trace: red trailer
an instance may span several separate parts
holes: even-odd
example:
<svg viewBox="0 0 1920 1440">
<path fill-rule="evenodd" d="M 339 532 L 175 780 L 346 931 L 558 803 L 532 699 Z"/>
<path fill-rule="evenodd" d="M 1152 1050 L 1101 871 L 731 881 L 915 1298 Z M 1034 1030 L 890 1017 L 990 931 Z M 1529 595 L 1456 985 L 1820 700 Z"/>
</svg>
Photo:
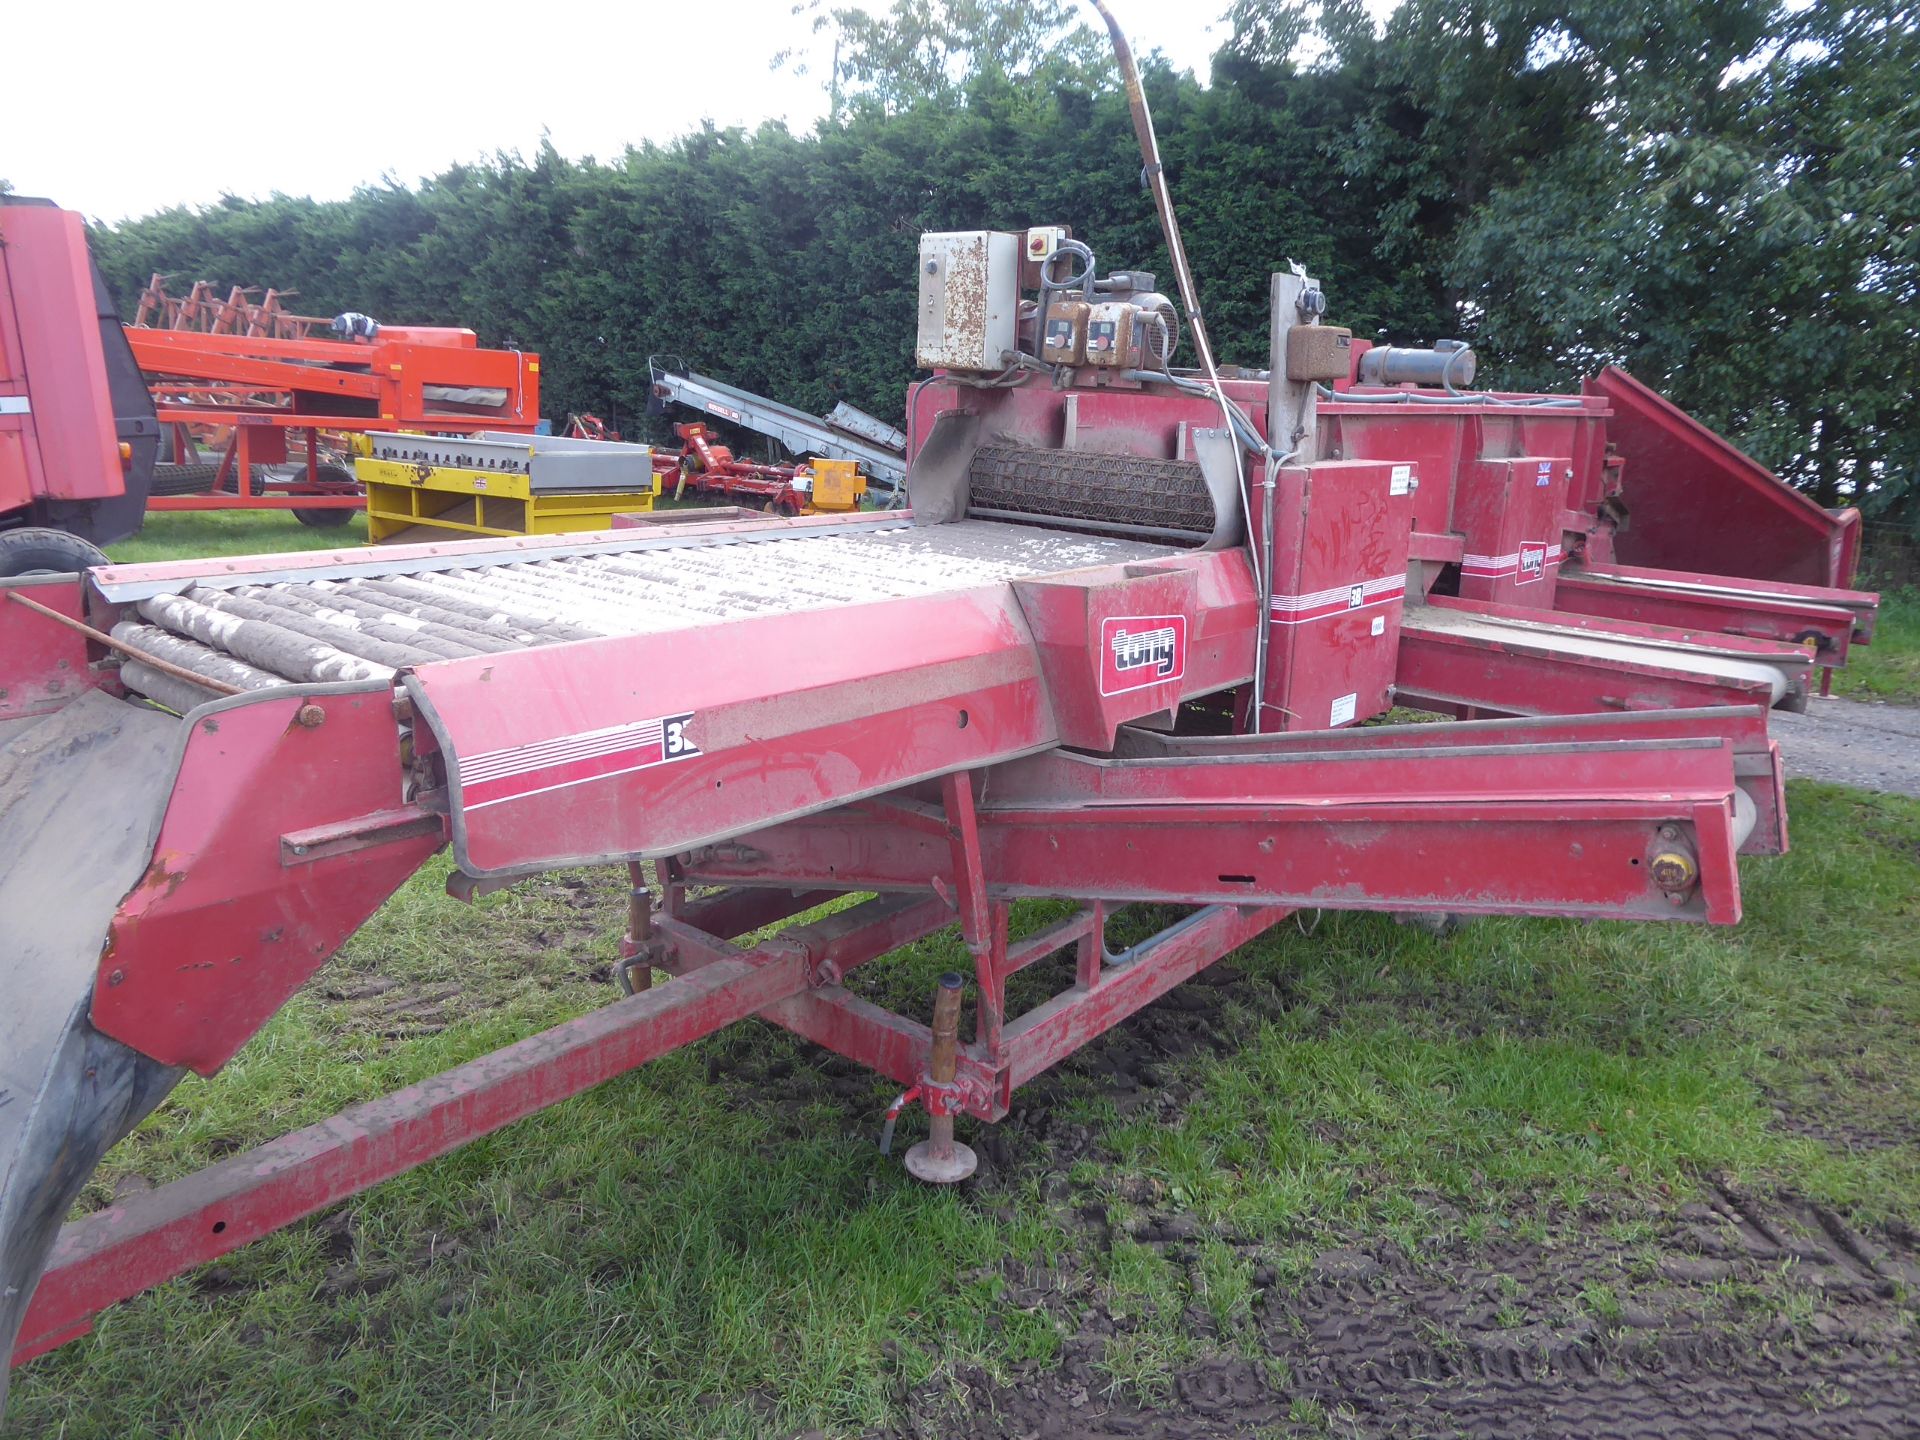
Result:
<svg viewBox="0 0 1920 1440">
<path fill-rule="evenodd" d="M 1686 617 L 1614 620 L 1559 605 L 1568 583 L 1620 576 L 1620 414 L 1605 395 L 1526 396 L 1359 382 L 1347 356 L 1331 398 L 1294 372 L 1293 352 L 1334 353 L 1297 276 L 1276 277 L 1272 374 L 1212 381 L 1191 372 L 1040 359 L 1039 325 L 985 342 L 969 370 L 962 329 L 931 330 L 950 358 L 910 399 L 910 511 L 789 518 L 638 517 L 619 533 L 129 566 L 0 584 L 0 719 L 12 742 L 0 781 L 0 914 L 9 917 L 0 1071 L 0 1116 L 0 1325 L 17 1364 L 84 1332 L 98 1309 L 733 1021 L 757 1015 L 875 1068 L 929 1117 L 906 1163 L 928 1181 L 961 1180 L 973 1163 L 954 1126 L 1002 1118 L 1022 1083 L 1302 907 L 1733 923 L 1740 918 L 1740 860 L 1787 847 L 1782 778 L 1766 707 L 1802 701 L 1815 660 L 1837 663 L 1870 630 L 1874 597 L 1843 590 L 1846 520 L 1741 513 L 1816 579 L 1659 572 L 1649 591 L 1711 599 Z M 622 1000 L 420 1084 L 61 1227 L 89 1168 L 188 1071 L 216 1072 L 412 872 L 447 847 L 462 898 L 559 866 L 614 866 L 630 897 Z M 932 237 L 929 313 L 1018 314 L 1019 286 L 990 257 L 1020 249 L 983 233 Z M 862 996 L 857 968 L 907 942 L 957 924 L 973 960 L 909 1016 Z M 1071 899 L 1069 918 L 1015 942 L 1008 907 L 1028 895 Z M 1118 328 L 1160 313 L 1134 271 L 1100 291 Z M 1115 948 L 1114 913 L 1142 902 L 1182 911 L 1149 939 Z M 1371 723 L 1410 699 L 1474 719 L 1451 725 Z M 1050 978 L 1050 999 L 1013 1014 L 1007 981 L 1029 967 Z M 1797 643 L 1766 628 L 1785 613 L 1846 615 Z"/>
<path fill-rule="evenodd" d="M 44 201 L 0 193 L 0 576 L 77 569 L 105 560 L 98 547 L 132 535 L 141 525 L 160 437 L 154 409 L 104 283 L 90 258 L 83 218 Z"/>
</svg>

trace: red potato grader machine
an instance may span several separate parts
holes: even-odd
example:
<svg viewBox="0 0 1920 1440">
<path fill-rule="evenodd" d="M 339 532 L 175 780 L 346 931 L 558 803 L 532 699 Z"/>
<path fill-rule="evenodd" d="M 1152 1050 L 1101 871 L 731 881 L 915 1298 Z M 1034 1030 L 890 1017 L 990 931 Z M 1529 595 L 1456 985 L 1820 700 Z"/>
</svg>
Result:
<svg viewBox="0 0 1920 1440">
<path fill-rule="evenodd" d="M 919 357 L 937 373 L 909 395 L 909 510 L 793 518 L 640 517 L 602 534 L 100 568 L 0 585 L 0 967 L 0 1326 L 17 1364 L 81 1334 L 99 1309 L 732 1022 L 759 1015 L 890 1076 L 931 1118 L 906 1163 L 923 1179 L 957 1181 L 974 1166 L 953 1125 L 1005 1116 L 1016 1088 L 1299 908 L 1736 922 L 1740 857 L 1786 848 L 1781 766 L 1766 721 L 1871 631 L 1875 597 L 1846 589 L 1856 524 L 1819 510 L 1619 373 L 1565 396 L 1472 392 L 1470 351 L 1371 349 L 1324 322 L 1320 289 L 1301 275 L 1275 276 L 1268 372 L 1180 371 L 1172 308 L 1137 271 L 1096 278 L 1092 255 L 1058 230 L 923 238 Z M 189 1071 L 214 1074 L 427 857 L 450 845 L 461 898 L 555 867 L 620 866 L 631 896 L 621 999 L 524 1042 L 62 1226 L 91 1167 Z M 973 961 L 913 1017 L 862 998 L 859 966 L 956 923 Z M 1106 940 L 1114 911 L 1141 902 L 1184 907 L 1176 924 L 1117 951 Z M 1014 939 L 1009 906 L 1036 895 L 1078 902 L 1069 918 Z M 1045 1004 L 1008 1015 L 1008 977 L 1040 965 L 1058 980 Z M 1445 711 L 1465 724 L 1377 724 L 1396 703 Z"/>
</svg>

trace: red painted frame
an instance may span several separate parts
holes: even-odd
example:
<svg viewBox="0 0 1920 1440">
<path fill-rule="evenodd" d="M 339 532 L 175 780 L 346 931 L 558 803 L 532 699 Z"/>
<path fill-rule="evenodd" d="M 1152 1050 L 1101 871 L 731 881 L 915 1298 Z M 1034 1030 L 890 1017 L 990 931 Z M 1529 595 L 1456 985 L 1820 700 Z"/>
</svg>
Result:
<svg viewBox="0 0 1920 1440">
<path fill-rule="evenodd" d="M 664 864 L 664 895 L 641 956 L 675 979 L 64 1227 L 11 1356 L 16 1365 L 85 1332 L 97 1310 L 754 1012 L 925 1093 L 929 1029 L 859 998 L 843 983 L 857 967 L 958 921 L 975 973 L 975 1023 L 952 1086 L 929 1094 L 932 1107 L 997 1120 L 1019 1086 L 1290 913 L 1296 902 L 1392 909 L 1437 902 L 1485 912 L 1632 914 L 1729 922 L 1738 917 L 1730 804 L 1736 749 L 1753 742 L 1736 715 L 1710 713 L 1665 721 L 1633 739 L 1594 742 L 1581 728 L 1454 737 L 1435 727 L 1349 732 L 1326 754 L 1301 735 L 1192 745 L 1136 734 L 1131 757 L 1104 761 L 1060 751 L 937 780 L 927 798 L 904 794 L 780 826 Z M 214 965 L 213 990 L 192 994 L 157 967 L 183 949 L 166 924 L 207 924 L 201 876 L 239 875 L 232 905 L 289 892 L 247 859 L 301 807 L 169 808 L 152 872 L 116 925 L 95 1004 L 95 1024 L 177 1064 L 223 1059 L 227 1043 L 164 1052 L 164 1037 L 245 1036 L 338 940 L 319 930 L 367 912 L 442 839 L 437 815 L 409 807 L 357 814 L 371 799 L 347 789 L 333 806 L 349 818 L 282 834 L 272 864 L 307 871 L 291 936 L 261 932 L 268 949 L 244 959 L 272 982 L 234 988 Z M 328 730 L 354 749 L 378 743 L 393 721 L 372 687 L 343 686 L 204 709 L 181 765 L 220 765 L 184 794 L 206 795 L 237 779 L 215 740 L 313 775 L 324 772 Z M 1230 892 L 1120 956 L 1106 953 L 1105 922 L 1115 903 L 1203 897 L 1230 880 Z M 1015 972 L 1071 947 L 1072 982 L 1028 1014 L 1006 1015 L 1006 983 Z M 853 885 L 885 893 L 740 950 L 731 939 Z M 1073 915 L 1017 942 L 1009 939 L 1011 898 L 1036 893 L 1090 896 Z M 1698 888 L 1663 896 L 1644 857 L 1692 842 Z M 1571 845 L 1588 860 L 1522 894 L 1517 876 L 1542 874 L 1542 848 Z M 735 867 L 763 889 L 690 899 L 689 887 L 725 880 Z M 277 729 L 283 743 L 323 748 L 296 764 L 259 741 Z M 1485 869 L 1503 877 L 1477 897 L 1463 876 Z M 318 703 L 333 712 L 308 726 L 289 708 Z M 1250 873 L 1214 876 L 1227 849 Z M 261 920 L 232 910 L 220 917 L 252 933 Z M 129 1017 L 155 1010 L 161 1023 L 127 1031 Z M 246 778 L 231 792 L 259 799 L 262 788 Z M 862 865 L 837 865 L 834 840 Z M 1330 893 L 1299 882 L 1312 869 Z M 290 938 L 285 965 L 271 947 Z"/>
<path fill-rule="evenodd" d="M 450 839 L 470 894 L 502 877 L 571 863 L 657 858 L 662 895 L 636 893 L 622 953 L 639 972 L 630 998 L 65 1227 L 12 1356 L 15 1364 L 82 1332 L 97 1309 L 751 1013 L 892 1077 L 937 1115 L 1004 1116 L 1017 1087 L 1301 906 L 1736 922 L 1739 851 L 1777 852 L 1787 843 L 1778 761 L 1761 712 L 1716 710 L 1198 739 L 1151 732 L 1196 698 L 1226 717 L 1252 674 L 1254 638 L 1268 623 L 1243 549 L 1003 582 L 911 600 L 435 662 L 406 672 L 401 705 L 384 684 L 280 688 L 197 708 L 182 731 L 179 777 L 147 872 L 119 910 L 100 964 L 91 1020 L 104 1033 L 163 1063 L 216 1070 L 399 882 Z M 1605 533 L 1594 506 L 1619 488 L 1604 448 L 1605 401 L 1535 411 L 1485 403 L 1442 414 L 1387 410 L 1352 397 L 1325 406 L 1328 434 L 1348 466 L 1417 461 L 1422 482 L 1409 543 L 1416 559 L 1449 563 L 1482 542 L 1458 487 L 1514 471 L 1483 456 L 1569 457 L 1558 519 L 1576 539 Z M 707 521 L 586 542 L 557 538 L 98 570 L 90 581 L 93 620 L 178 581 L 286 578 L 661 545 L 898 523 L 899 518 L 826 517 L 786 522 Z M 1004 433 L 1051 446 L 1070 422 L 1092 447 L 1170 455 L 1218 411 L 1194 397 L 1086 390 L 1077 421 L 1044 385 L 968 394 L 939 382 L 915 389 L 909 425 L 920 436 L 941 406 L 997 407 Z M 956 923 L 974 969 L 975 1021 L 951 1083 L 930 1079 L 930 1028 L 863 999 L 845 982 L 862 964 Z M 1165 668 L 1109 685 L 1109 631 L 1143 619 L 1172 646 Z M 23 649 L 26 705 L 50 705 L 61 665 L 99 663 L 90 646 L 45 635 Z M 1191 907 L 1186 917 L 1118 956 L 1105 945 L 1111 910 L 1139 901 Z M 1054 996 L 1022 1016 L 1006 1013 L 1010 977 L 1065 950 L 1073 955 Z M 1749 691 L 1618 664 L 1660 705 Z M 1011 905 L 1029 895 L 1072 899 L 1072 915 L 1015 941 Z M 872 897 L 739 949 L 732 940 L 837 894 Z M 242 350 L 207 346 L 232 362 L 221 383 L 263 383 Z M 1264 384 L 1232 382 L 1256 425 L 1264 418 Z M 502 792 L 500 777 L 548 770 L 555 783 Z M 1510 645 L 1495 658 L 1541 679 L 1542 666 Z M 580 759 L 645 752 L 644 763 L 579 767 Z M 665 719 L 685 743 L 667 764 Z M 1459 604 L 1497 617 L 1529 607 Z M 1477 702 L 1503 703 L 1482 673 Z M 82 594 L 53 588 L 67 614 Z M 286 341 L 300 357 L 328 342 Z"/>
<path fill-rule="evenodd" d="M 538 425 L 540 359 L 536 353 L 479 349 L 471 330 L 385 327 L 369 344 L 322 338 L 249 335 L 127 326 L 125 332 L 141 370 L 153 378 L 158 420 L 174 431 L 177 445 L 190 426 L 232 428 L 210 493 L 149 498 L 149 508 L 158 511 L 359 509 L 365 505 L 359 486 L 330 485 L 318 479 L 320 434 L 409 429 L 464 433 L 492 430 L 529 433 Z M 305 475 L 274 484 L 270 493 L 251 494 L 254 466 L 285 464 L 289 430 L 306 431 Z M 506 404 L 483 413 L 446 408 L 426 398 L 427 385 L 481 387 L 505 391 Z M 231 404 L 205 404 L 224 396 Z"/>
</svg>

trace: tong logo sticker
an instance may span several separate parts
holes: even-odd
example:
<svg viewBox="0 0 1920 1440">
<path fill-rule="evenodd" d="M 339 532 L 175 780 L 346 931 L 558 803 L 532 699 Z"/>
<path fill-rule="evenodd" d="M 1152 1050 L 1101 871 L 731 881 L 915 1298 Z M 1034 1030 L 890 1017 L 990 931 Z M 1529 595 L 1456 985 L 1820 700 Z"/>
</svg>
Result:
<svg viewBox="0 0 1920 1440">
<path fill-rule="evenodd" d="M 1514 584 L 1522 584 L 1540 580 L 1544 577 L 1548 548 L 1545 542 L 1523 542 L 1518 549 L 1518 566 Z"/>
<path fill-rule="evenodd" d="M 694 711 L 629 723 L 466 757 L 459 765 L 462 808 L 469 812 L 509 801 L 623 775 L 702 754 L 690 734 Z"/>
<path fill-rule="evenodd" d="M 1101 693 L 1108 696 L 1183 678 L 1187 643 L 1187 618 L 1182 615 L 1109 617 L 1101 623 Z"/>
</svg>

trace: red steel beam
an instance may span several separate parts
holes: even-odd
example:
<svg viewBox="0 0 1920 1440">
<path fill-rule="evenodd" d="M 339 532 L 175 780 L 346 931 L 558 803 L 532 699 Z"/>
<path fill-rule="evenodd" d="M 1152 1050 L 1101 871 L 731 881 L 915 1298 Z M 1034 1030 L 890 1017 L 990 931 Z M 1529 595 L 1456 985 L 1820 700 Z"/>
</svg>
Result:
<svg viewBox="0 0 1920 1440">
<path fill-rule="evenodd" d="M 730 939 L 770 926 L 839 897 L 843 892 L 832 890 L 795 891 L 770 889 L 733 888 L 695 900 L 686 899 L 683 888 L 669 882 L 664 890 L 662 913 L 710 936 Z"/>
<path fill-rule="evenodd" d="M 760 1017 L 858 1062 L 904 1085 L 913 1083 L 924 1067 L 932 1037 L 927 1027 L 852 995 L 837 983 L 851 969 L 954 924 L 954 911 L 943 898 L 924 893 L 880 896 L 806 926 L 788 929 L 767 943 L 800 956 L 819 985 L 787 995 L 759 1012 Z M 711 934 L 664 915 L 655 920 L 656 932 L 668 942 L 662 964 L 676 975 L 699 973 L 737 952 Z"/>
<path fill-rule="evenodd" d="M 1622 583 L 1620 576 L 1645 578 L 1663 573 L 1617 566 L 1605 571 L 1591 567 L 1579 572 L 1562 572 L 1555 594 L 1555 609 L 1602 618 L 1713 631 L 1730 635 L 1795 644 L 1814 642 L 1816 665 L 1843 665 L 1851 640 L 1869 635 L 1875 612 L 1841 602 L 1850 592 L 1727 579 L 1723 582 L 1732 588 L 1720 593 L 1707 586 L 1719 578 L 1667 572 L 1674 584 L 1664 587 L 1656 583 Z M 1756 596 L 1754 589 L 1775 592 Z"/>
<path fill-rule="evenodd" d="M 364 509 L 365 495 L 339 493 L 306 495 L 292 494 L 257 496 L 240 496 L 230 491 L 221 494 L 210 494 L 148 497 L 147 509 L 157 511 L 202 511 L 244 509 L 273 510 Z"/>
<path fill-rule="evenodd" d="M 1402 626 L 1395 679 L 1396 695 L 1405 703 L 1455 710 L 1463 715 L 1569 714 L 1755 705 L 1765 708 L 1772 702 L 1770 688 L 1759 681 L 1705 676 L 1684 669 L 1684 653 L 1672 652 L 1672 665 L 1636 664 L 1547 649 L 1519 630 L 1499 641 L 1426 629 L 1412 613 Z"/>
<path fill-rule="evenodd" d="M 1008 1090 L 1021 1086 L 1228 953 L 1255 938 L 1293 912 L 1285 907 L 1250 908 L 1215 906 L 1201 910 L 1130 952 L 1132 958 L 1104 971 L 1091 987 L 1076 986 L 1008 1024 L 1003 1037 L 1009 1059 Z"/>
<path fill-rule="evenodd" d="M 1135 901 L 1680 919 L 1732 923 L 1740 913 L 1733 850 L 1720 854 L 1737 782 L 1731 738 L 1708 737 L 1495 746 L 1425 745 L 1418 726 L 1404 728 L 1394 749 L 1110 762 L 1056 751 L 994 768 L 978 819 L 987 895 L 998 901 L 1029 895 Z M 700 883 L 837 884 L 884 891 L 956 884 L 953 857 L 935 837 L 867 815 L 840 811 L 778 825 L 687 857 L 686 875 Z M 1670 839 L 1685 844 L 1690 830 L 1699 845 L 1697 884 L 1676 899 L 1655 882 L 1653 861 Z"/>
<path fill-rule="evenodd" d="M 389 1095 L 367 1103 L 63 1227 L 10 1359 L 15 1366 L 86 1332 L 98 1311 L 477 1138 L 679 1048 L 803 989 L 808 982 L 805 953 L 774 948 L 765 953 L 734 951 L 678 979 L 617 1002 Z"/>
</svg>

